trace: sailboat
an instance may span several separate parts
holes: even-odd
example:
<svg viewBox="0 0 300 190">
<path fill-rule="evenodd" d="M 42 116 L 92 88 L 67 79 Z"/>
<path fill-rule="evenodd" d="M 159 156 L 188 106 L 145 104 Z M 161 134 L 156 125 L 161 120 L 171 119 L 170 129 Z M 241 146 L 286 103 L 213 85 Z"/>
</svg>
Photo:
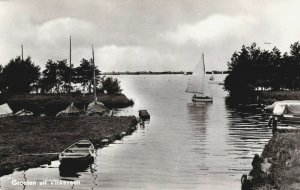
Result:
<svg viewBox="0 0 300 190">
<path fill-rule="evenodd" d="M 93 73 L 94 92 L 94 101 L 88 105 L 86 112 L 86 115 L 95 115 L 106 116 L 110 116 L 112 115 L 112 111 L 106 108 L 102 102 L 97 101 L 96 88 L 96 84 L 95 67 L 94 50 L 93 45 L 92 48 L 92 53 Z"/>
<path fill-rule="evenodd" d="M 196 66 L 192 75 L 189 79 L 187 87 L 186 92 L 190 93 L 194 93 L 194 97 L 193 95 L 192 100 L 193 102 L 197 102 L 208 103 L 213 102 L 213 99 L 210 93 L 210 91 L 208 87 L 208 82 L 206 78 L 205 67 L 204 58 L 204 54 L 202 54 L 202 62 L 199 62 Z"/>
<path fill-rule="evenodd" d="M 214 74 L 212 70 L 212 73 L 209 79 L 210 81 L 214 81 Z"/>
</svg>

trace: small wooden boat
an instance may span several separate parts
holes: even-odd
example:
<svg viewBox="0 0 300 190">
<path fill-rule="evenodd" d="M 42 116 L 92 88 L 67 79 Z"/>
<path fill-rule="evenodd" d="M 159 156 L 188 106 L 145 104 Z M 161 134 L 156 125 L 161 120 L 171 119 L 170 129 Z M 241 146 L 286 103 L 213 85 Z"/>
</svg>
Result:
<svg viewBox="0 0 300 190">
<path fill-rule="evenodd" d="M 59 156 L 59 161 L 63 164 L 70 164 L 75 162 L 76 163 L 88 163 L 93 162 L 95 155 L 95 149 L 92 143 L 88 140 L 81 140 L 66 148 Z"/>
</svg>

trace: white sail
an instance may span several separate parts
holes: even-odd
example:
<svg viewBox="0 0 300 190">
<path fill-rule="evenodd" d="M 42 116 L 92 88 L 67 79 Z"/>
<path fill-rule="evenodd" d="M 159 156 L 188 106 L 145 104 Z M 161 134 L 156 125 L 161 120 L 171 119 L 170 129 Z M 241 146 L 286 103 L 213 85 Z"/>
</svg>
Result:
<svg viewBox="0 0 300 190">
<path fill-rule="evenodd" d="M 191 76 L 189 79 L 188 85 L 186 91 L 187 92 L 192 93 L 203 94 L 204 90 L 204 85 L 200 82 L 199 77 L 195 76 Z"/>
<path fill-rule="evenodd" d="M 204 56 L 202 53 L 202 61 L 197 64 L 193 73 L 189 79 L 187 87 L 186 92 L 193 93 L 200 95 L 204 97 L 207 96 L 212 96 L 208 87 L 208 83 L 205 72 Z"/>
</svg>

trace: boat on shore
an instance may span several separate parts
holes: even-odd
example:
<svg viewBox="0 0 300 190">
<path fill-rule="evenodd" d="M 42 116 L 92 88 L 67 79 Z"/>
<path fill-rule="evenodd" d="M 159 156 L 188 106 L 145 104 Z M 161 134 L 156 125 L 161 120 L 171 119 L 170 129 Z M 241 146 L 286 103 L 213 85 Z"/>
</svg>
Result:
<svg viewBox="0 0 300 190">
<path fill-rule="evenodd" d="M 59 156 L 59 160 L 61 163 L 62 164 L 74 164 L 83 163 L 83 164 L 87 163 L 91 163 L 94 161 L 95 155 L 95 149 L 93 144 L 88 140 L 81 140 L 73 144 L 64 150 Z"/>
<path fill-rule="evenodd" d="M 212 97 L 208 86 L 208 82 L 206 78 L 205 66 L 204 59 L 204 54 L 202 54 L 202 62 L 199 62 L 196 66 L 194 71 L 192 75 L 189 79 L 187 87 L 186 92 L 194 94 L 192 98 L 192 102 L 198 103 L 196 102 L 203 103 L 211 103 L 213 102 L 213 98 Z"/>
<path fill-rule="evenodd" d="M 263 114 L 265 117 L 269 117 L 269 123 L 273 123 L 279 121 L 282 123 L 288 123 L 286 124 L 293 123 L 300 124 L 300 101 L 298 100 L 285 100 L 283 101 L 279 101 L 275 102 L 271 105 L 267 106 L 263 109 Z"/>
</svg>

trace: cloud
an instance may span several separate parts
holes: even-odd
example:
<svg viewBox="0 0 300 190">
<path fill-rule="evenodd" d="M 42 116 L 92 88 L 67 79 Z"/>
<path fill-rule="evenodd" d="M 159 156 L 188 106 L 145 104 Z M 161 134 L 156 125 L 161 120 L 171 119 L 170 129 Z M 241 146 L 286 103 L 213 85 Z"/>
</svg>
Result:
<svg viewBox="0 0 300 190">
<path fill-rule="evenodd" d="M 42 67 L 48 59 L 67 59 L 69 55 L 69 36 L 72 35 L 72 60 L 75 66 L 79 66 L 81 58 L 91 58 L 91 44 L 94 44 L 96 56 L 101 68 L 106 71 L 113 70 L 192 70 L 200 58 L 201 52 L 205 53 L 209 69 L 226 69 L 226 64 L 234 51 L 239 51 L 242 45 L 249 45 L 255 41 L 261 48 L 271 48 L 276 45 L 281 51 L 289 51 L 289 45 L 295 41 L 299 41 L 300 25 L 298 21 L 299 15 L 300 0 L 272 0 L 274 1 L 262 0 L 245 1 L 235 0 L 222 1 L 218 0 L 202 1 L 187 0 L 161 1 L 157 0 L 149 1 L 130 0 L 121 2 L 117 0 L 92 0 L 88 3 L 82 0 L 69 1 L 65 0 L 56 1 L 50 0 L 30 0 L 26 1 L 14 0 L 12 1 L 0 1 L 0 64 L 5 65 L 12 58 L 20 54 L 20 45 L 24 43 L 24 53 L 31 56 L 34 61 Z M 273 43 L 267 46 L 263 43 L 268 42 Z"/>
<path fill-rule="evenodd" d="M 195 43 L 201 46 L 207 44 L 217 42 L 223 39 L 233 38 L 238 36 L 233 36 L 233 34 L 236 34 L 238 29 L 239 35 L 246 32 L 249 27 L 254 21 L 254 19 L 249 18 L 241 16 L 232 17 L 225 15 L 214 15 L 207 18 L 208 19 L 201 20 L 193 24 L 182 24 L 178 25 L 175 31 L 169 31 L 160 35 L 165 39 L 170 42 L 180 46 L 180 45 L 184 45 L 187 43 Z"/>
<path fill-rule="evenodd" d="M 96 49 L 95 53 L 96 57 L 96 62 L 100 69 L 104 71 L 138 71 L 149 70 L 153 71 L 170 70 L 171 69 L 170 64 L 175 63 L 174 57 L 170 55 L 166 55 L 162 52 L 159 52 L 158 50 L 147 47 L 141 46 L 123 46 L 109 45 Z"/>
<path fill-rule="evenodd" d="M 52 47 L 64 45 L 67 38 L 68 39 L 71 34 L 74 38 L 76 38 L 77 43 L 81 43 L 81 45 L 87 44 L 90 43 L 91 45 L 91 37 L 96 35 L 97 28 L 93 25 L 94 24 L 87 21 L 68 17 L 64 17 L 66 18 L 60 18 L 43 23 L 42 25 L 37 28 L 37 36 L 38 42 L 39 40 L 41 44 L 46 44 L 49 46 L 54 46 Z"/>
</svg>

